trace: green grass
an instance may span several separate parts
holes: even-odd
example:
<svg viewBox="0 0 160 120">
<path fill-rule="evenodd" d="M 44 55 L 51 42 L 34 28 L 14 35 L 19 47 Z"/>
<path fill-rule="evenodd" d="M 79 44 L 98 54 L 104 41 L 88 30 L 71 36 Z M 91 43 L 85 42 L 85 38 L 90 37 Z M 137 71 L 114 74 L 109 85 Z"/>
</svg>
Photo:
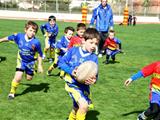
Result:
<svg viewBox="0 0 160 120">
<path fill-rule="evenodd" d="M 115 57 L 120 63 L 105 65 L 102 63 L 105 59 L 105 56 L 99 59 L 99 79 L 96 85 L 92 85 L 91 89 L 93 96 L 93 101 L 95 106 L 95 110 L 88 112 L 86 120 L 135 120 L 138 114 L 144 110 L 148 107 L 148 103 L 149 83 L 150 77 L 142 79 L 140 79 L 127 88 L 124 87 L 124 81 L 139 70 L 144 66 L 154 61 L 159 60 L 160 54 L 160 50 L 159 43 L 160 45 L 159 36 L 160 24 L 149 24 L 145 25 L 138 25 L 134 27 L 130 26 L 126 27 L 115 25 L 116 35 L 122 41 L 123 49 L 126 54 L 119 54 Z M 51 76 L 49 77 L 44 74 L 39 74 L 35 75 L 33 80 L 31 81 L 22 80 L 22 84 L 18 87 L 17 92 L 18 96 L 12 101 L 7 101 L 7 96 L 10 89 L 11 79 L 12 81 L 15 71 L 16 63 L 17 45 L 10 43 L 0 43 L 0 56 L 3 56 L 7 58 L 7 60 L 0 63 L 0 91 L 1 89 L 0 98 L 0 119 L 3 120 L 65 120 L 69 113 L 71 109 L 72 103 L 71 99 L 64 89 L 64 81 L 57 76 L 58 70 L 54 72 L 55 76 Z M 0 20 L 0 38 L 1 38 L 16 32 L 23 32 L 24 28 L 25 21 L 13 20 Z M 75 27 L 77 23 L 70 23 L 58 22 L 60 32 L 58 38 L 63 35 L 63 31 L 66 26 L 71 26 Z M 39 30 L 37 36 L 41 41 L 43 48 L 44 44 L 44 39 L 42 35 Z M 45 73 L 49 65 L 50 64 L 45 62 L 44 67 Z M 39 25 L 45 22 L 43 21 L 37 21 Z"/>
</svg>

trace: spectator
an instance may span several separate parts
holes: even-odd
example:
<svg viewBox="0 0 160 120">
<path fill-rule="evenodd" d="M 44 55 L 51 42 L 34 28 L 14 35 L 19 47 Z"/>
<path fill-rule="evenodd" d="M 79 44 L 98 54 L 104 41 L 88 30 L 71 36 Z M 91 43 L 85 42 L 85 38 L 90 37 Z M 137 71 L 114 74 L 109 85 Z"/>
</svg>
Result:
<svg viewBox="0 0 160 120">
<path fill-rule="evenodd" d="M 99 57 L 102 57 L 102 51 L 104 42 L 108 35 L 108 33 L 109 29 L 113 29 L 114 22 L 113 21 L 113 15 L 111 7 L 108 3 L 107 5 L 108 0 L 101 0 L 101 4 L 96 8 L 93 11 L 92 17 L 90 23 L 90 27 L 92 27 L 93 26 L 95 21 L 96 21 L 96 28 L 100 34 L 101 39 L 99 43 L 98 48 Z"/>
</svg>

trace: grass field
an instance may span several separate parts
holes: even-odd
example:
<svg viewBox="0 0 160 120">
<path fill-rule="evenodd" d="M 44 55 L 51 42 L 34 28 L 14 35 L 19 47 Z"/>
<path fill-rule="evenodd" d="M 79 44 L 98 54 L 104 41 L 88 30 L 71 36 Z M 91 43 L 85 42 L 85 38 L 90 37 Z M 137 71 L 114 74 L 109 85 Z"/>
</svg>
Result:
<svg viewBox="0 0 160 120">
<path fill-rule="evenodd" d="M 118 38 L 122 40 L 122 46 L 125 54 L 118 54 L 116 57 L 119 63 L 111 64 L 106 65 L 102 63 L 105 59 L 105 56 L 99 59 L 99 79 L 96 85 L 91 86 L 91 90 L 93 95 L 93 101 L 96 109 L 88 112 L 86 120 L 136 120 L 137 115 L 148 107 L 148 95 L 149 91 L 148 87 L 150 79 L 150 77 L 144 79 L 140 79 L 127 88 L 124 87 L 124 81 L 139 70 L 144 66 L 154 61 L 159 60 L 160 56 L 160 42 L 159 38 L 160 34 L 160 24 L 148 24 L 144 25 L 138 25 L 134 27 L 126 27 L 115 25 L 116 35 Z M 12 101 L 7 100 L 7 96 L 10 89 L 10 84 L 15 72 L 17 48 L 16 44 L 8 43 L 0 43 L 0 56 L 6 57 L 8 60 L 0 62 L 0 119 L 3 120 L 65 120 L 67 117 L 71 109 L 72 103 L 71 99 L 64 89 L 64 81 L 55 75 L 59 72 L 58 70 L 53 71 L 54 76 L 49 77 L 44 74 L 35 74 L 33 81 L 26 81 L 24 78 L 17 90 L 17 97 Z M 13 20 L 0 20 L 0 38 L 1 38 L 16 32 L 23 32 L 24 28 L 25 21 Z M 58 22 L 59 27 L 60 31 L 58 37 L 62 36 L 64 28 L 69 25 L 75 27 L 77 23 L 70 23 Z M 37 36 L 41 41 L 43 47 L 44 45 L 44 39 L 42 35 L 39 30 Z M 44 64 L 43 62 L 45 73 L 49 65 L 50 64 L 46 62 Z M 39 25 L 45 22 L 43 21 L 37 21 Z"/>
</svg>

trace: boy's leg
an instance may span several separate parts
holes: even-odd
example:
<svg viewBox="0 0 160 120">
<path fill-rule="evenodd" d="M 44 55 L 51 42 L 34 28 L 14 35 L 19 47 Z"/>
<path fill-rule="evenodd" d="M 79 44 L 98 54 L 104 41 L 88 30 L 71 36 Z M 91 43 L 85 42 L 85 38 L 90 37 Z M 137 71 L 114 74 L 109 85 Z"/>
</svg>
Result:
<svg viewBox="0 0 160 120">
<path fill-rule="evenodd" d="M 54 57 L 54 61 L 48 69 L 47 74 L 47 75 L 51 75 L 52 70 L 57 67 L 58 58 L 59 54 L 59 49 L 53 49 L 55 50 L 54 54 L 55 52 Z"/>
<path fill-rule="evenodd" d="M 16 91 L 17 88 L 21 80 L 23 75 L 23 71 L 16 71 L 14 78 L 12 81 L 11 86 L 10 92 L 8 96 L 8 99 L 14 99 Z"/>
<path fill-rule="evenodd" d="M 84 98 L 87 97 L 83 95 L 85 94 L 79 89 L 78 90 L 78 86 L 76 87 L 71 87 L 67 85 L 69 84 L 66 84 L 65 87 L 66 91 L 69 92 L 70 95 L 74 102 L 75 101 L 77 104 L 79 109 L 77 110 L 76 119 L 74 120 L 85 120 L 85 117 L 88 110 L 88 101 Z"/>
<path fill-rule="evenodd" d="M 160 110 L 158 113 L 153 120 L 160 120 Z"/>
<path fill-rule="evenodd" d="M 47 74 L 47 75 L 51 75 L 52 70 L 57 67 L 57 66 L 58 65 L 53 62 L 48 69 Z"/>
<path fill-rule="evenodd" d="M 55 41 L 51 39 L 49 39 L 50 49 L 49 56 L 50 62 L 52 62 L 55 56 L 56 49 L 55 48 Z"/>
<path fill-rule="evenodd" d="M 150 106 L 147 110 L 140 114 L 138 116 L 137 120 L 146 120 L 148 118 L 152 118 L 156 116 L 159 112 L 160 110 L 160 96 L 157 94 L 152 92 L 150 95 L 151 95 L 151 96 L 150 100 L 151 99 L 150 103 L 151 101 Z"/>
<path fill-rule="evenodd" d="M 44 60 L 47 55 L 47 52 L 50 46 L 49 44 L 49 40 L 48 42 L 49 38 L 47 36 L 45 39 L 45 46 L 43 52 L 43 58 Z"/>
<path fill-rule="evenodd" d="M 158 113 L 160 110 L 160 106 L 156 103 L 151 103 L 149 108 L 138 116 L 138 118 L 142 118 L 142 119 L 143 120 L 145 120 L 149 117 L 154 117 L 157 113 L 158 115 Z M 138 120 L 142 120 L 141 119 L 138 119 Z"/>
<path fill-rule="evenodd" d="M 76 115 L 78 108 L 73 107 L 72 111 L 70 112 L 68 120 L 76 120 Z"/>
<path fill-rule="evenodd" d="M 86 98 L 85 100 L 82 96 L 81 98 L 79 98 L 78 102 L 79 108 L 76 115 L 76 120 L 85 120 L 86 114 L 88 110 L 88 102 L 86 100 Z"/>
<path fill-rule="evenodd" d="M 145 116 L 151 118 L 149 117 L 154 117 L 159 113 L 160 109 L 160 95 L 159 94 L 154 92 L 150 92 L 150 106 L 144 113 Z"/>
<path fill-rule="evenodd" d="M 65 74 L 65 71 L 61 70 L 60 73 L 60 78 L 63 78 Z"/>
<path fill-rule="evenodd" d="M 106 61 L 103 63 L 108 64 L 109 64 L 109 61 L 110 55 L 106 54 Z"/>
<path fill-rule="evenodd" d="M 115 62 L 115 55 L 112 55 L 111 57 L 113 62 Z"/>
</svg>

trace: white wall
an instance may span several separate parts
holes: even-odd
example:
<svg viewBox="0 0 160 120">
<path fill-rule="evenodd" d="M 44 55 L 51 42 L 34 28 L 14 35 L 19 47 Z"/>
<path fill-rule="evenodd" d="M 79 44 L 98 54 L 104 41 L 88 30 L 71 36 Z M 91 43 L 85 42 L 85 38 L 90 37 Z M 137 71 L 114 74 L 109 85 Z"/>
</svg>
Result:
<svg viewBox="0 0 160 120">
<path fill-rule="evenodd" d="M 44 20 L 48 19 L 49 16 L 52 15 L 56 16 L 57 20 L 63 21 L 67 21 L 80 22 L 81 20 L 81 16 L 82 18 L 81 14 L 75 14 L 59 13 L 53 13 L 37 12 L 32 12 L 16 11 L 0 10 L 0 19 L 25 19 L 29 20 L 27 19 L 34 20 Z M 158 17 L 149 17 L 137 16 L 137 22 L 140 23 L 159 23 L 160 25 L 160 21 Z M 114 16 L 114 21 L 115 23 L 119 23 L 123 21 L 123 16 Z M 87 17 L 87 21 L 89 22 L 91 18 L 91 14 L 90 13 Z"/>
</svg>

